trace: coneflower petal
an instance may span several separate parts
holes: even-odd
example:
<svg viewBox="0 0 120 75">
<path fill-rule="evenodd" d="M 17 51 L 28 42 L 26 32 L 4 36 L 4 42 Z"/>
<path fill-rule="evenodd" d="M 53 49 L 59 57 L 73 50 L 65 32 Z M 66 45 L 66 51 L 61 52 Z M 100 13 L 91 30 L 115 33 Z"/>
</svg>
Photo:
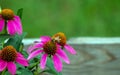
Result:
<svg viewBox="0 0 120 75">
<path fill-rule="evenodd" d="M 27 59 L 28 60 L 29 60 L 38 55 L 42 52 L 44 51 L 42 50 L 37 50 L 33 52 L 32 52 Z"/>
<path fill-rule="evenodd" d="M 8 20 L 7 24 L 8 23 L 7 25 L 7 29 L 9 34 L 12 35 L 16 34 L 16 30 L 15 23 L 14 24 L 13 20 Z"/>
<path fill-rule="evenodd" d="M 52 59 L 53 59 L 54 66 L 57 71 L 60 72 L 62 71 L 62 63 L 57 55 L 54 55 Z"/>
<path fill-rule="evenodd" d="M 67 44 L 64 46 L 66 50 L 72 54 L 76 54 L 76 53 L 75 49 L 71 46 Z"/>
<path fill-rule="evenodd" d="M 0 21 L 0 33 L 4 28 L 4 20 L 2 18 Z"/>
<path fill-rule="evenodd" d="M 44 69 L 47 61 L 47 57 L 48 55 L 47 54 L 43 54 L 43 56 L 41 58 L 40 65 L 41 69 Z"/>
<path fill-rule="evenodd" d="M 0 71 L 2 71 L 6 68 L 7 64 L 7 62 L 2 60 L 1 58 L 0 60 Z"/>
<path fill-rule="evenodd" d="M 18 16 L 14 16 L 14 20 L 13 21 L 15 24 L 17 32 L 19 35 L 22 34 L 22 26 L 20 18 Z"/>
<path fill-rule="evenodd" d="M 57 53 L 67 64 L 70 64 L 70 61 L 68 57 L 64 51 L 60 49 L 59 50 L 58 48 Z"/>
<path fill-rule="evenodd" d="M 16 66 L 14 62 L 7 62 L 7 67 L 9 72 L 13 75 L 17 74 L 16 73 Z"/>
<path fill-rule="evenodd" d="M 40 39 L 42 43 L 43 41 L 43 43 L 48 41 L 52 39 L 48 36 L 41 36 Z"/>
<path fill-rule="evenodd" d="M 18 54 L 16 55 L 18 55 L 16 59 L 16 62 L 24 66 L 28 66 L 28 62 L 22 55 Z"/>
</svg>

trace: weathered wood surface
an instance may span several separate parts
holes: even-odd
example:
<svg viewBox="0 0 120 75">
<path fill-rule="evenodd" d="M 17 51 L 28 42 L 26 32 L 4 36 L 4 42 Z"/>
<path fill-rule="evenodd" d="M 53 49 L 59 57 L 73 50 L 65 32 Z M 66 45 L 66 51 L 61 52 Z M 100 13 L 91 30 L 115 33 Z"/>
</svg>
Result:
<svg viewBox="0 0 120 75">
<path fill-rule="evenodd" d="M 77 55 L 70 55 L 68 52 L 68 55 L 71 61 L 71 63 L 72 64 L 68 65 L 64 63 L 63 70 L 63 75 L 120 75 L 120 44 L 96 44 L 98 45 L 92 44 L 93 45 L 89 44 L 80 44 L 80 45 L 78 44 L 74 45 L 76 44 L 71 45 L 76 49 L 77 53 Z"/>
<path fill-rule="evenodd" d="M 111 39 L 113 40 L 109 39 L 105 40 L 103 38 L 100 42 L 100 40 L 89 40 L 87 41 L 85 40 L 86 39 L 82 40 L 82 44 L 76 43 L 76 42 L 80 42 L 81 38 L 79 41 L 77 41 L 72 44 L 72 42 L 71 41 L 67 41 L 76 49 L 77 53 L 77 55 L 72 55 L 67 52 L 68 55 L 70 59 L 71 63 L 72 64 L 68 65 L 67 64 L 63 62 L 63 72 L 62 70 L 63 75 L 120 75 L 120 38 L 116 39 Z M 93 41 L 92 43 L 90 42 Z M 94 42 L 95 41 L 97 42 Z"/>
</svg>

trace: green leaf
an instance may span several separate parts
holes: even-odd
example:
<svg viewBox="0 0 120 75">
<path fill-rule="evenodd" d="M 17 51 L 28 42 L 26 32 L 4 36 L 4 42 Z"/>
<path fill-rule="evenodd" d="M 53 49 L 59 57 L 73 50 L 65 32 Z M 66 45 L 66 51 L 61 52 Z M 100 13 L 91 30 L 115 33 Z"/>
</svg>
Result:
<svg viewBox="0 0 120 75">
<path fill-rule="evenodd" d="M 18 8 L 17 14 L 22 20 L 23 8 L 20 8 L 19 10 Z"/>
<path fill-rule="evenodd" d="M 26 59 L 28 56 L 28 54 L 25 49 L 24 51 L 23 49 L 22 53 Z"/>
<path fill-rule="evenodd" d="M 4 44 L 5 40 L 11 37 L 13 37 L 7 34 L 0 34 L 0 49 L 2 49 Z"/>
<path fill-rule="evenodd" d="M 8 39 L 8 40 L 4 45 L 4 47 L 10 45 L 11 45 L 15 48 L 16 48 L 17 51 L 19 51 L 21 44 L 22 46 L 22 41 L 26 34 L 27 33 L 24 33 L 21 35 L 16 34 L 15 36 Z"/>
<path fill-rule="evenodd" d="M 0 34 L 0 43 L 4 42 L 5 40 L 11 37 L 13 37 L 8 34 Z"/>
<path fill-rule="evenodd" d="M 28 70 L 28 68 L 26 68 L 23 66 L 17 63 L 16 62 L 17 70 L 16 74 L 19 75 L 28 75 L 26 74 L 30 75 L 33 75 L 31 71 Z"/>
<path fill-rule="evenodd" d="M 11 74 L 7 71 L 6 70 L 5 75 L 9 75 Z"/>
<path fill-rule="evenodd" d="M 47 70 L 45 71 L 53 74 L 56 75 L 62 75 L 62 73 L 61 72 L 57 72 L 54 67 L 52 60 L 48 57 L 47 59 L 47 63 L 46 66 L 51 70 Z"/>
<path fill-rule="evenodd" d="M 29 70 L 27 68 L 24 68 L 17 70 L 16 74 L 17 72 L 17 75 L 33 75 L 33 73 Z"/>
</svg>

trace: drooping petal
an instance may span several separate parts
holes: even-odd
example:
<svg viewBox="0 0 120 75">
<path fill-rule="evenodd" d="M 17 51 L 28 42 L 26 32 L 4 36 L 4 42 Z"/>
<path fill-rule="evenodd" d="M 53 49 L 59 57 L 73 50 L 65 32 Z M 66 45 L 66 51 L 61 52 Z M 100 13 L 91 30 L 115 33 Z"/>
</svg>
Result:
<svg viewBox="0 0 120 75">
<path fill-rule="evenodd" d="M 36 43 L 33 47 L 33 49 L 42 48 L 44 44 L 42 43 Z"/>
<path fill-rule="evenodd" d="M 21 21 L 19 17 L 20 16 L 14 16 L 14 20 L 13 20 L 15 24 L 17 32 L 19 35 L 22 34 L 22 26 Z"/>
<path fill-rule="evenodd" d="M 14 24 L 13 20 L 8 20 L 7 25 L 7 29 L 9 34 L 12 35 L 16 34 L 16 30 L 15 23 Z"/>
<path fill-rule="evenodd" d="M 66 50 L 72 54 L 76 54 L 76 53 L 75 49 L 71 46 L 67 44 L 64 46 Z"/>
<path fill-rule="evenodd" d="M 14 62 L 8 62 L 7 67 L 9 72 L 13 75 L 17 74 L 16 73 L 16 66 Z"/>
<path fill-rule="evenodd" d="M 60 49 L 59 50 L 58 48 L 57 53 L 67 64 L 70 64 L 70 61 L 68 57 L 64 51 Z"/>
<path fill-rule="evenodd" d="M 28 66 L 28 62 L 27 59 L 26 59 L 21 55 L 19 53 L 16 59 L 16 62 L 24 66 Z"/>
<path fill-rule="evenodd" d="M 5 26 L 4 21 L 3 19 L 0 19 L 0 33 L 4 28 L 4 24 Z"/>
<path fill-rule="evenodd" d="M 28 47 L 27 52 L 29 54 L 36 50 L 37 50 L 43 47 L 43 43 L 37 43 Z"/>
<path fill-rule="evenodd" d="M 47 54 L 43 54 L 43 56 L 41 58 L 40 65 L 41 69 L 44 69 L 46 64 L 48 54 L 47 56 Z"/>
<path fill-rule="evenodd" d="M 44 51 L 42 50 L 37 50 L 33 52 L 28 56 L 27 60 L 29 60 L 34 57 L 38 55 L 42 52 Z"/>
<path fill-rule="evenodd" d="M 58 57 L 57 55 L 54 55 L 52 59 L 53 59 L 54 66 L 57 71 L 60 72 L 62 71 L 62 63 Z"/>
<path fill-rule="evenodd" d="M 40 37 L 41 41 L 42 42 L 46 42 L 52 39 L 48 36 L 42 36 Z"/>
<path fill-rule="evenodd" d="M 17 57 L 23 57 L 24 59 L 24 57 L 21 53 L 17 52 Z"/>
<path fill-rule="evenodd" d="M 30 45 L 27 50 L 27 53 L 30 54 L 34 49 L 33 50 L 33 45 Z"/>
<path fill-rule="evenodd" d="M 7 62 L 1 59 L 0 60 L 0 71 L 2 71 L 6 68 L 7 64 Z"/>
</svg>

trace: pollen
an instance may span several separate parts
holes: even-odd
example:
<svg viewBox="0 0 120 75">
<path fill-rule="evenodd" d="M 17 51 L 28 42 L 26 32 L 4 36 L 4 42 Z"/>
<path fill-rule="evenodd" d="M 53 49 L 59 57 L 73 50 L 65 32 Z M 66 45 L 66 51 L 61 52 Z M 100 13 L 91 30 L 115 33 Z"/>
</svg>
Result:
<svg viewBox="0 0 120 75">
<path fill-rule="evenodd" d="M 12 20 L 14 17 L 14 12 L 10 9 L 3 9 L 1 13 L 3 19 L 8 20 Z"/>
<path fill-rule="evenodd" d="M 58 43 L 59 45 L 64 46 L 66 43 L 66 37 L 64 33 L 60 32 L 58 33 L 54 35 L 53 34 L 52 40 Z"/>
<path fill-rule="evenodd" d="M 48 43 L 47 41 L 43 47 L 43 51 L 44 49 L 45 53 L 52 55 L 54 55 L 56 53 L 57 49 L 56 43 L 51 41 L 48 41 Z"/>
<path fill-rule="evenodd" d="M 8 62 L 15 61 L 16 57 L 17 57 L 17 53 L 15 48 L 12 46 L 7 46 L 5 47 L 1 50 L 0 55 L 1 59 L 3 59 L 3 60 Z"/>
</svg>

